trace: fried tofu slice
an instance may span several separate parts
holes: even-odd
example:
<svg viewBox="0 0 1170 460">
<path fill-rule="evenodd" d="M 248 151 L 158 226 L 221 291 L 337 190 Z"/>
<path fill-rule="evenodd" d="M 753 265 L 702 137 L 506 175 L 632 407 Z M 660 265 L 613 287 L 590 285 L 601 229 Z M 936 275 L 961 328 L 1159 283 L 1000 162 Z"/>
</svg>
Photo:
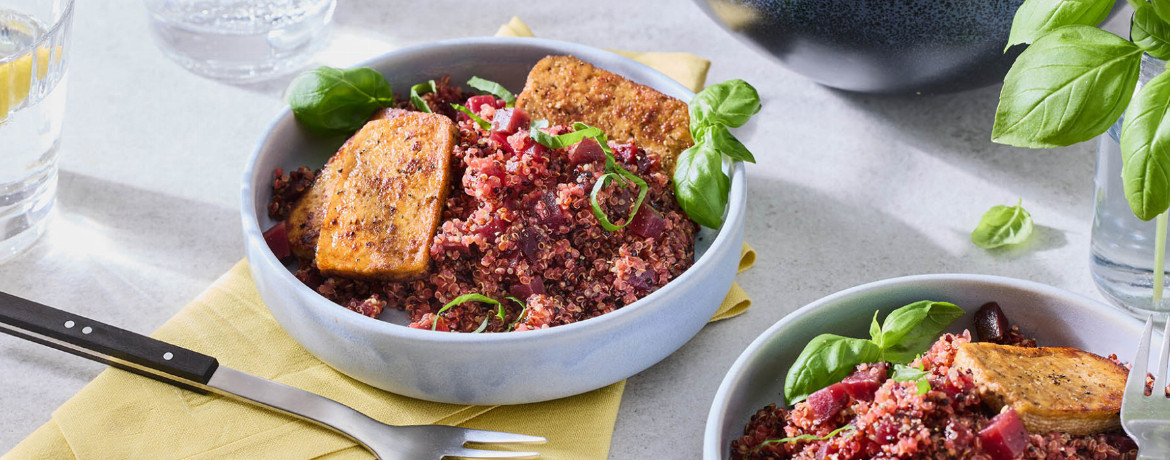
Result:
<svg viewBox="0 0 1170 460">
<path fill-rule="evenodd" d="M 458 136 L 455 124 L 441 114 L 413 113 L 393 118 L 370 121 L 350 139 L 338 155 L 353 155 L 352 168 L 330 195 L 316 250 L 316 263 L 322 273 L 363 279 L 390 280 L 414 279 L 425 275 L 430 261 L 429 246 L 439 224 L 450 187 L 450 160 Z"/>
<path fill-rule="evenodd" d="M 1084 435 L 1120 429 L 1119 413 L 1128 371 L 1121 365 L 1102 357 L 1076 348 L 1060 347 L 1021 347 L 988 343 L 967 343 L 960 345 L 952 366 L 961 371 L 969 369 L 986 404 L 998 412 L 1005 405 L 1015 409 L 1030 433 L 1061 431 L 1074 435 Z"/>
<path fill-rule="evenodd" d="M 287 219 L 287 233 L 291 252 L 300 259 L 309 260 L 314 259 L 322 222 L 324 221 L 330 198 L 352 168 L 355 157 L 355 150 L 350 148 L 348 140 L 333 157 L 329 159 L 310 187 L 297 202 L 291 210 Z"/>
<path fill-rule="evenodd" d="M 535 119 L 548 119 L 550 123 L 566 125 L 581 122 L 600 128 L 614 141 L 633 143 L 658 157 L 665 171 L 672 174 L 677 156 L 694 144 L 689 129 L 689 116 L 687 104 L 647 86 L 639 84 L 570 56 L 547 56 L 539 61 L 530 71 L 525 88 L 516 100 L 516 106 L 524 109 Z"/>
</svg>

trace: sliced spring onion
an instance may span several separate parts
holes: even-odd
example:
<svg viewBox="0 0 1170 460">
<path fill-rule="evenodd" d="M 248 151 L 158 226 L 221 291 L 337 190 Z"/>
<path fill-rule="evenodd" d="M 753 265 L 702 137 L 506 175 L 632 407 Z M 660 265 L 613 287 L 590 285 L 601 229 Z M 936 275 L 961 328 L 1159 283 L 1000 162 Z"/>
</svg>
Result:
<svg viewBox="0 0 1170 460">
<path fill-rule="evenodd" d="M 497 315 L 503 322 L 504 316 L 504 308 L 498 301 L 477 293 L 472 293 L 459 296 L 448 303 L 435 314 L 435 318 L 432 324 L 432 331 L 436 330 L 439 316 L 454 306 L 473 301 L 488 303 L 497 306 L 498 310 Z M 490 317 L 487 317 L 476 332 L 481 332 L 485 329 Z"/>
<path fill-rule="evenodd" d="M 806 441 L 820 441 L 829 439 L 846 430 L 853 431 L 857 429 L 852 425 L 845 425 L 823 436 L 818 436 L 806 434 L 788 438 L 769 440 L 764 441 L 753 450 L 757 452 L 764 447 L 768 445 L 783 443 L 790 443 Z"/>
<path fill-rule="evenodd" d="M 514 330 L 517 325 L 523 320 L 525 316 L 528 312 L 528 307 L 526 303 L 515 297 L 509 296 L 504 298 L 514 301 L 523 307 L 515 320 L 509 325 L 508 330 Z"/>
<path fill-rule="evenodd" d="M 466 83 L 471 87 L 480 91 L 485 92 L 505 101 L 507 107 L 513 107 L 515 104 L 515 96 L 500 84 L 492 81 L 474 76 Z"/>
<path fill-rule="evenodd" d="M 434 80 L 428 80 L 427 82 L 414 85 L 410 90 L 410 99 L 413 105 L 420 111 L 428 113 L 432 113 L 432 111 L 426 102 L 422 99 L 421 94 L 437 92 L 437 88 Z"/>
<path fill-rule="evenodd" d="M 452 103 L 451 106 L 457 110 L 465 114 L 478 124 L 479 127 L 485 131 L 490 130 L 492 124 L 477 115 L 468 108 L 462 105 Z"/>
</svg>

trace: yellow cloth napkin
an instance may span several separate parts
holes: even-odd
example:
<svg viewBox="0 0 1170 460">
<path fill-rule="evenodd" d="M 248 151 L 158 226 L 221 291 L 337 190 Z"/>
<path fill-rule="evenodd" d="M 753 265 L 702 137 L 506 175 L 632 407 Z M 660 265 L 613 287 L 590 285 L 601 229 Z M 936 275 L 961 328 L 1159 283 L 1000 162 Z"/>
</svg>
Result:
<svg viewBox="0 0 1170 460">
<path fill-rule="evenodd" d="M 393 424 L 442 424 L 543 435 L 551 441 L 538 449 L 545 459 L 606 459 L 625 381 L 588 393 L 549 402 L 510 406 L 470 406 L 425 402 L 381 391 L 345 376 L 312 357 L 279 327 L 260 299 L 243 260 L 155 332 L 153 337 L 217 357 L 222 364 L 334 399 L 379 420 Z M 225 458 L 270 459 L 369 459 L 371 455 L 345 437 L 312 424 L 261 408 L 212 395 L 201 395 L 118 370 L 108 369 L 53 413 L 50 420 L 0 459 L 202 459 Z M 749 297 L 735 284 L 711 321 L 741 315 L 751 304 Z M 755 252 L 745 244 L 741 254 L 740 271 L 754 264 Z"/>
</svg>

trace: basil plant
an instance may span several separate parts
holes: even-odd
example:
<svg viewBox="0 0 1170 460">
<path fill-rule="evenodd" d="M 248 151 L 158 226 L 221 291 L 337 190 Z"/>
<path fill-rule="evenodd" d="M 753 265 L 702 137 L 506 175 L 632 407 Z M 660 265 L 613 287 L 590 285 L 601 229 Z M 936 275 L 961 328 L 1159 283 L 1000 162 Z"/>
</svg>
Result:
<svg viewBox="0 0 1170 460">
<path fill-rule="evenodd" d="M 1015 15 L 1007 46 L 1030 44 L 1020 55 L 1006 76 L 995 118 L 992 136 L 994 142 L 1029 148 L 1046 148 L 1070 145 L 1091 139 L 1105 132 L 1125 113 L 1120 140 L 1124 192 L 1134 216 L 1146 221 L 1158 218 L 1158 237 L 1164 242 L 1167 210 L 1170 206 L 1170 83 L 1170 72 L 1161 73 L 1135 92 L 1143 53 L 1162 60 L 1170 60 L 1170 0 L 1126 0 L 1134 9 L 1129 40 L 1098 28 L 1117 0 L 1025 0 Z M 1155 303 L 1161 298 L 1162 256 L 1155 256 Z"/>
</svg>

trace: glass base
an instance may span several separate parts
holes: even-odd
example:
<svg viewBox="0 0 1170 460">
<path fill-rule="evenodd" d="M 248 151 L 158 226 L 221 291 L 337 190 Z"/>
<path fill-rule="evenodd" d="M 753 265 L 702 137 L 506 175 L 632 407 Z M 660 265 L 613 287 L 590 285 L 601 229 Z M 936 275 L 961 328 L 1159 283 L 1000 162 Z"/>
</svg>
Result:
<svg viewBox="0 0 1170 460">
<path fill-rule="evenodd" d="M 1156 323 L 1164 323 L 1170 316 L 1170 288 L 1165 288 L 1163 300 L 1154 306 L 1152 299 L 1153 283 L 1153 272 L 1132 267 L 1112 263 L 1096 254 L 1092 254 L 1090 266 L 1090 270 L 1099 292 L 1109 301 L 1130 315 L 1142 320 L 1153 314 Z M 1165 279 L 1170 280 L 1170 275 Z"/>
<path fill-rule="evenodd" d="M 10 260 L 25 251 L 43 235 L 55 202 L 57 183 L 57 168 L 55 164 L 51 164 L 40 173 L 20 182 L 0 186 L 0 263 Z"/>
</svg>

